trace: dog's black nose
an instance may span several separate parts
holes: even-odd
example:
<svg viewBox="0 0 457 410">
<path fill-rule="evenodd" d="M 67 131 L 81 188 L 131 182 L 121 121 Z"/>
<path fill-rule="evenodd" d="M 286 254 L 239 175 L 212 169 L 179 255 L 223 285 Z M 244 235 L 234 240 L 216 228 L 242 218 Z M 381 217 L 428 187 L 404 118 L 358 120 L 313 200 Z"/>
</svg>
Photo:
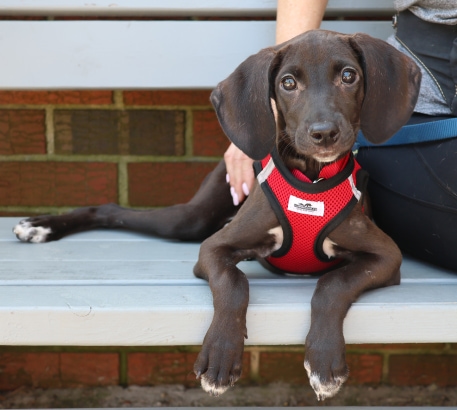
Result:
<svg viewBox="0 0 457 410">
<path fill-rule="evenodd" d="M 333 122 L 328 121 L 324 122 L 318 122 L 311 124 L 308 130 L 309 135 L 312 140 L 316 143 L 330 142 L 330 141 L 334 142 L 337 138 L 339 133 L 339 127 Z"/>
</svg>

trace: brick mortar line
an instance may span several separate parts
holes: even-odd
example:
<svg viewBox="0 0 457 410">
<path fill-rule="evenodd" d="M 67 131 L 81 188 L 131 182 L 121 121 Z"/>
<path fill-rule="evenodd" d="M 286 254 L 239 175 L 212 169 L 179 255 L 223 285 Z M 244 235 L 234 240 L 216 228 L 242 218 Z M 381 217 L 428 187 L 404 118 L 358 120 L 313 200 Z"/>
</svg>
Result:
<svg viewBox="0 0 457 410">
<path fill-rule="evenodd" d="M 441 349 L 437 347 L 433 348 L 421 348 L 419 343 L 417 348 L 412 347 L 406 349 L 392 348 L 394 349 L 378 348 L 380 349 L 372 348 L 365 348 L 354 349 L 350 348 L 346 349 L 346 353 L 351 354 L 368 354 L 373 355 L 388 356 L 392 355 L 392 356 L 404 354 L 407 355 L 422 355 L 426 354 L 435 356 L 446 355 L 454 356 L 457 355 L 457 348 L 453 348 L 450 344 Z M 283 346 L 246 346 L 245 350 L 246 352 L 253 351 L 261 353 L 279 353 L 283 352 L 292 353 L 305 353 L 305 346 L 289 346 L 291 347 Z M 388 347 L 388 344 L 384 345 Z"/>
<path fill-rule="evenodd" d="M 0 155 L 0 162 L 102 162 L 117 163 L 123 161 L 127 163 L 153 163 L 176 162 L 187 162 L 185 163 L 197 162 L 201 163 L 218 162 L 222 157 L 210 156 L 206 157 L 200 156 L 178 156 L 152 156 L 114 155 L 103 154 L 97 155 L 70 155 L 56 154 L 52 155 L 42 154 L 24 154 L 22 155 Z"/>
<path fill-rule="evenodd" d="M 185 112 L 185 133 L 184 137 L 185 147 L 185 155 L 190 157 L 193 156 L 194 130 L 194 121 L 193 110 L 189 109 L 188 108 Z"/>
<path fill-rule="evenodd" d="M 197 111 L 214 111 L 213 106 L 211 105 L 130 105 L 124 104 L 124 109 L 127 110 L 133 109 L 134 110 L 139 110 L 143 109 L 152 110 L 168 110 L 173 111 L 177 110 L 184 111 L 188 110 Z"/>
<path fill-rule="evenodd" d="M 112 104 L 114 103 L 102 104 L 64 104 L 54 103 L 32 104 L 0 104 L 0 109 L 3 110 L 9 109 L 14 110 L 44 110 L 50 107 L 57 109 L 111 109 L 109 110 L 120 109 Z"/>
<path fill-rule="evenodd" d="M 35 346 L 25 346 L 3 345 L 0 348 L 0 352 L 22 352 L 26 351 L 43 352 L 78 352 L 85 353 L 89 352 L 100 353 L 117 353 L 124 352 L 128 355 L 130 353 L 180 353 L 184 354 L 191 353 L 198 353 L 202 347 L 197 345 L 167 346 L 76 346 L 43 346 L 39 345 Z M 263 352 L 262 346 L 246 346 L 245 352 Z M 283 352 L 287 350 L 284 346 Z M 276 353 L 272 351 L 266 351 L 269 352 Z"/>
<path fill-rule="evenodd" d="M 68 207 L 68 206 L 63 207 L 47 206 L 35 206 L 31 205 L 29 206 L 0 206 L 0 212 L 5 212 L 18 213 L 22 212 L 26 213 L 30 213 L 30 212 L 43 214 L 48 213 L 55 214 L 59 214 L 69 212 L 73 210 L 79 206 Z"/>
<path fill-rule="evenodd" d="M 260 353 L 259 349 L 253 348 L 249 350 L 250 356 L 250 372 L 249 376 L 251 380 L 256 380 L 259 378 L 260 364 Z"/>
<path fill-rule="evenodd" d="M 381 379 L 381 383 L 384 384 L 388 384 L 389 380 L 389 376 L 390 372 L 389 363 L 390 354 L 386 351 L 385 353 L 381 355 L 382 359 Z"/>
<path fill-rule="evenodd" d="M 52 155 L 55 153 L 55 140 L 54 117 L 54 109 L 51 105 L 45 109 L 45 128 L 46 142 L 46 146 L 47 154 Z"/>
<path fill-rule="evenodd" d="M 138 110 L 144 109 L 153 110 L 180 110 L 184 111 L 188 110 L 197 111 L 205 111 L 209 110 L 214 111 L 213 107 L 211 105 L 205 106 L 195 105 L 142 105 L 144 106 L 138 105 L 124 105 L 124 109 L 127 110 L 131 109 Z"/>
<path fill-rule="evenodd" d="M 213 106 L 189 105 L 127 105 L 123 102 L 121 106 L 116 104 L 113 99 L 113 103 L 103 105 L 97 104 L 56 104 L 52 103 L 42 104 L 0 104 L 0 110 L 4 109 L 25 110 L 44 110 L 49 107 L 53 107 L 54 109 L 79 110 L 89 109 L 93 110 L 97 109 L 102 110 L 139 110 L 143 109 L 148 110 L 171 110 L 169 111 L 180 110 L 184 111 L 187 110 L 202 111 L 213 110 Z"/>
<path fill-rule="evenodd" d="M 444 349 L 434 348 L 429 349 L 425 348 L 419 348 L 397 349 L 371 349 L 370 348 L 357 350 L 349 349 L 348 348 L 347 353 L 354 354 L 379 354 L 381 355 L 385 353 L 391 355 L 453 355 L 457 355 L 457 350 L 450 348 L 449 349 L 445 348 Z"/>
<path fill-rule="evenodd" d="M 27 207 L 11 207 L 15 209 L 6 209 L 9 207 L 0 207 L 0 212 L 9 212 L 14 213 L 20 215 L 14 216 L 10 216 L 6 215 L 2 216 L 3 218 L 7 217 L 12 218 L 19 218 L 18 221 L 22 218 L 26 218 L 28 214 L 47 214 L 58 215 L 62 214 L 67 213 L 81 206 L 78 206 L 57 208 L 53 207 L 47 207 L 37 206 L 39 207 L 31 206 Z M 23 212 L 23 216 L 19 214 Z"/>
<path fill-rule="evenodd" d="M 113 102 L 114 106 L 120 109 L 124 109 L 125 108 L 124 105 L 123 94 L 122 90 L 114 90 L 112 96 L 113 94 Z"/>
<path fill-rule="evenodd" d="M 52 214 L 60 214 L 69 212 L 77 208 L 81 208 L 81 205 L 67 206 L 58 207 L 54 206 L 38 206 L 31 205 L 27 206 L 0 206 L 0 212 L 18 213 L 22 212 L 27 213 Z M 150 206 L 152 207 L 147 207 L 127 206 L 131 209 L 138 210 L 146 210 L 159 209 L 163 207 L 158 207 Z M 94 204 L 91 206 L 96 206 L 101 204 Z M 16 216 L 10 216 L 13 218 Z"/>
<path fill-rule="evenodd" d="M 129 205 L 129 196 L 128 171 L 127 162 L 122 160 L 118 163 L 118 199 L 119 205 L 126 207 Z"/>
<path fill-rule="evenodd" d="M 0 353 L 25 353 L 29 352 L 38 353 L 92 353 L 109 354 L 125 352 L 127 354 L 130 352 L 123 346 L 118 347 L 108 346 L 38 346 L 22 346 L 6 345 L 2 345 L 0 349 Z"/>
</svg>

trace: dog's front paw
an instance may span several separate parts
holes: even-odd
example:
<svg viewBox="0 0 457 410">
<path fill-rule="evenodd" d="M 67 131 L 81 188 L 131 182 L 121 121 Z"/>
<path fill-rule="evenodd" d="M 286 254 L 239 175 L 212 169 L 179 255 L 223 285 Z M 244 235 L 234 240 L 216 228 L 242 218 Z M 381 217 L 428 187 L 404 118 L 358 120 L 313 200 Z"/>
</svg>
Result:
<svg viewBox="0 0 457 410">
<path fill-rule="evenodd" d="M 309 380 L 311 386 L 315 392 L 318 400 L 325 400 L 326 398 L 330 398 L 336 395 L 345 381 L 346 381 L 348 377 L 348 373 L 347 366 L 339 375 L 332 372 L 327 373 L 327 375 L 322 374 L 317 371 L 313 371 L 309 361 L 305 360 L 304 366 L 307 372 Z"/>
<path fill-rule="evenodd" d="M 324 340 L 320 337 L 312 337 L 312 332 L 307 336 L 304 366 L 307 372 L 311 387 L 314 389 L 318 400 L 323 400 L 335 396 L 347 379 L 349 373 L 345 358 L 345 346 L 343 334 L 327 334 Z"/>
<path fill-rule="evenodd" d="M 13 229 L 14 233 L 18 239 L 24 242 L 40 243 L 49 241 L 52 233 L 52 229 L 48 226 L 47 227 L 44 220 L 38 218 L 31 218 L 20 221 Z"/>
<path fill-rule="evenodd" d="M 205 391 L 214 396 L 218 396 L 224 393 L 231 387 L 232 387 L 241 376 L 242 370 L 242 363 L 244 347 L 244 335 L 223 336 L 225 332 L 216 331 L 212 332 L 211 327 L 206 336 L 201 351 L 198 356 L 194 366 L 194 372 L 197 377 L 201 379 L 201 386 Z"/>
</svg>

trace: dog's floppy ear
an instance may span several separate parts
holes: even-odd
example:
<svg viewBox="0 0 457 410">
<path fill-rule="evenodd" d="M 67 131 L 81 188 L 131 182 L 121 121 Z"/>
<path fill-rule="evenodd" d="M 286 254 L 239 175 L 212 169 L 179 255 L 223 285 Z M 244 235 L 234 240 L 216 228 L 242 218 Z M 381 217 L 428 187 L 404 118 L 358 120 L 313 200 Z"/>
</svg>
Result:
<svg viewBox="0 0 457 410">
<path fill-rule="evenodd" d="M 387 140 L 407 122 L 413 111 L 418 97 L 421 78 L 420 69 L 411 59 L 385 42 L 361 33 L 349 37 L 351 45 L 359 55 L 364 72 L 365 80 L 365 95 L 361 113 L 361 130 L 368 141 L 379 144 Z"/>
<path fill-rule="evenodd" d="M 276 54 L 274 48 L 267 48 L 248 58 L 226 79 L 219 83 L 211 95 L 211 101 L 215 109 L 220 123 L 224 132 L 233 143 L 251 158 L 259 160 L 265 157 L 272 149 L 275 139 L 276 127 L 274 117 L 270 103 L 270 83 L 269 78 L 270 66 Z"/>
</svg>

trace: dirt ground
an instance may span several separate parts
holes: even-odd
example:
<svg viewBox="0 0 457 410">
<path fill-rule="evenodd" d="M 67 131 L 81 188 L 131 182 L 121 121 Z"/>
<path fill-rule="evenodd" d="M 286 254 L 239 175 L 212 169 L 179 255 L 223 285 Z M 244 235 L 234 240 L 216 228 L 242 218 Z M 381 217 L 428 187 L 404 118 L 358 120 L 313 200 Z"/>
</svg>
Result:
<svg viewBox="0 0 457 410">
<path fill-rule="evenodd" d="M 60 408 L 147 407 L 193 407 L 212 406 L 216 407 L 239 406 L 356 406 L 366 405 L 376 406 L 457 406 L 457 388 L 439 388 L 433 385 L 426 387 L 411 387 L 403 388 L 382 386 L 376 387 L 344 386 L 337 397 L 318 403 L 309 387 L 299 387 L 281 383 L 275 383 L 267 386 L 257 387 L 246 387 L 236 386 L 220 397 L 210 397 L 199 388 L 186 389 L 183 385 L 176 385 L 149 387 L 142 387 L 132 386 L 125 388 L 116 386 L 100 388 L 62 389 L 51 389 L 47 390 L 22 388 L 15 391 L 1 394 L 0 399 L 0 408 Z"/>
</svg>

